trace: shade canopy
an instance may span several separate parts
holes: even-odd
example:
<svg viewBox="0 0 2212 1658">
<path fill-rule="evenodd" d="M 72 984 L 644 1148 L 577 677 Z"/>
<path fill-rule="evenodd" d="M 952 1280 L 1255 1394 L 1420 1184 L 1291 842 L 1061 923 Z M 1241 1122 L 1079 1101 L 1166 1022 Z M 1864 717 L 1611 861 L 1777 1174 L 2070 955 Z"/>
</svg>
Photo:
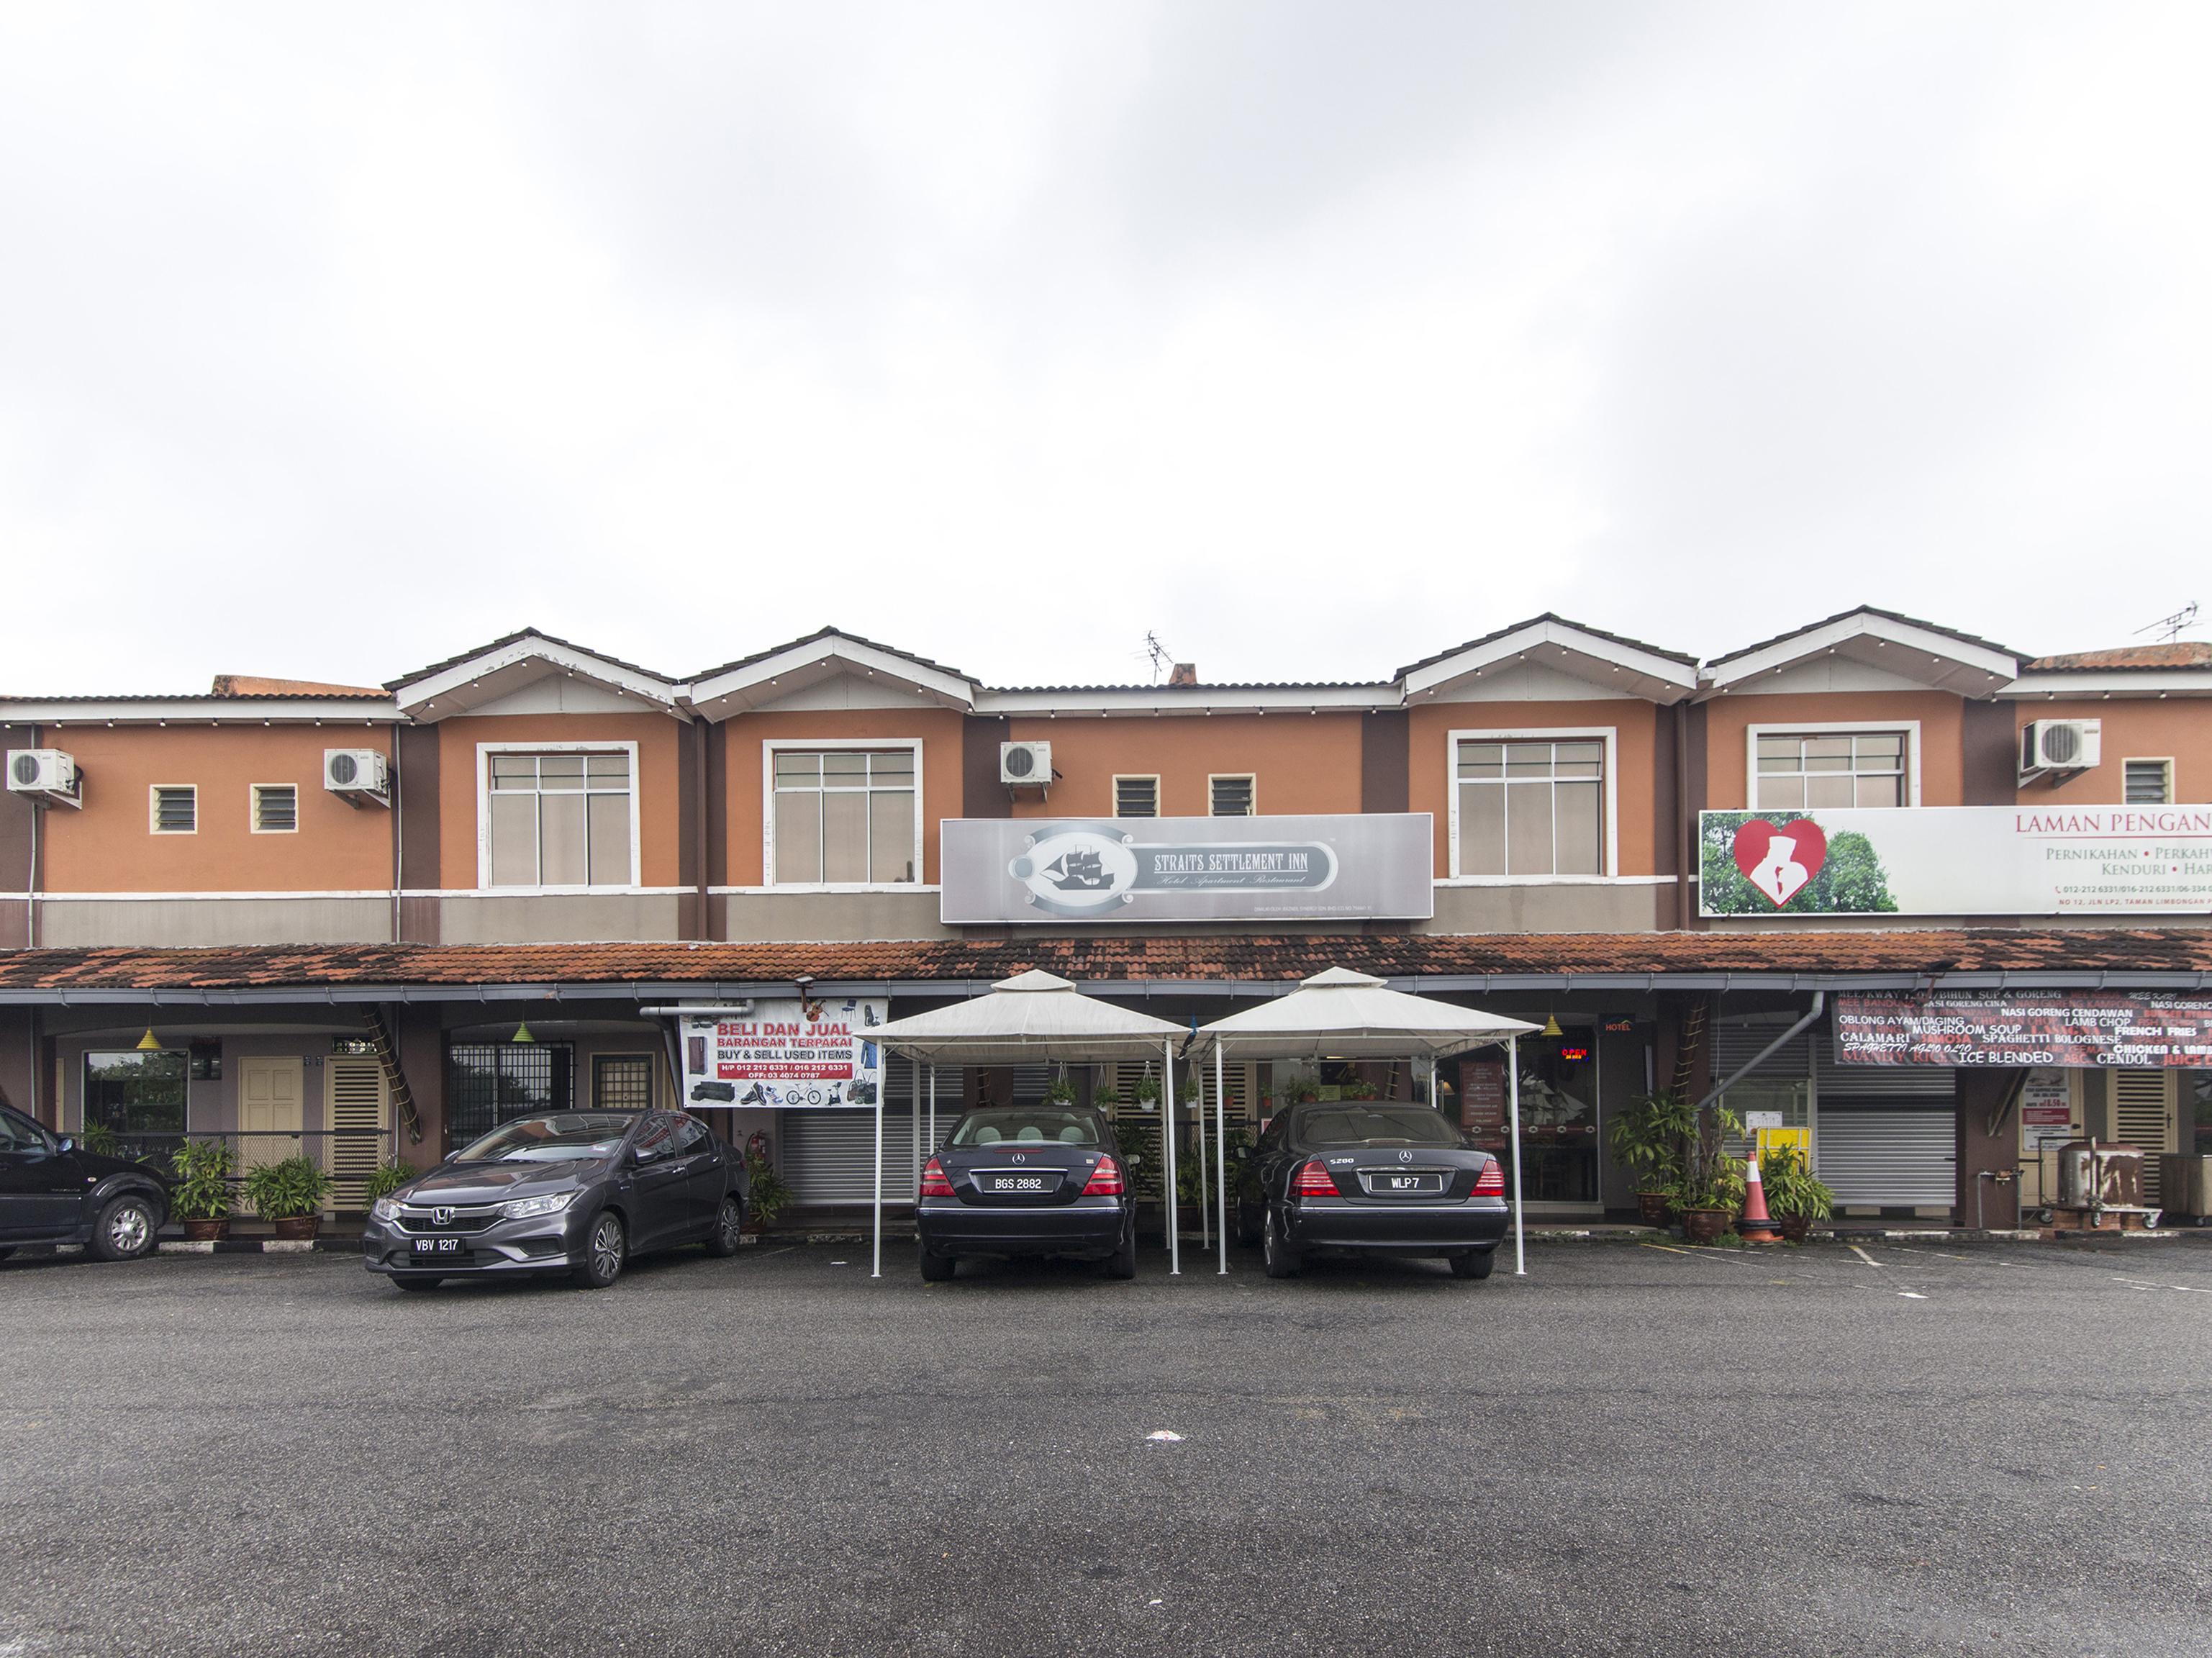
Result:
<svg viewBox="0 0 2212 1658">
<path fill-rule="evenodd" d="M 1298 991 L 1200 1027 L 1200 1041 L 1246 1058 L 1369 1059 L 1447 1056 L 1541 1029 L 1538 1025 L 1391 989 L 1382 979 L 1334 967 L 1304 981 Z"/>
<path fill-rule="evenodd" d="M 889 1023 L 870 1034 L 885 1048 L 927 1064 L 983 1066 L 1023 1064 L 1054 1060 L 1084 1064 L 1159 1058 L 1164 1042 L 1180 1041 L 1186 1028 L 1086 995 L 1068 981 L 1035 969 L 994 985 L 991 993 Z"/>
</svg>

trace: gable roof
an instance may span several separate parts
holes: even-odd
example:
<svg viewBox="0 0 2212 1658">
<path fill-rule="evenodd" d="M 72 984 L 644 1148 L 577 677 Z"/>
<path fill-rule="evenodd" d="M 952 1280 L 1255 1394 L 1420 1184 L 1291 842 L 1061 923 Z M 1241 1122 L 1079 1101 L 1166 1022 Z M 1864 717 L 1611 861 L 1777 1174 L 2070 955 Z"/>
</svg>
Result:
<svg viewBox="0 0 2212 1658">
<path fill-rule="evenodd" d="M 977 688 L 971 677 L 942 664 L 827 626 L 811 634 L 695 676 L 686 689 L 691 704 L 710 719 L 726 718 L 828 679 L 851 673 L 906 689 L 941 706 L 972 709 Z"/>
<path fill-rule="evenodd" d="M 1498 665 L 1525 662 L 1564 671 L 1600 687 L 1617 689 L 1620 695 L 1668 705 L 1694 695 L 1698 681 L 1696 658 L 1609 633 L 1547 612 L 1437 653 L 1399 671 L 1396 677 L 1407 700 L 1429 696 L 1474 678 Z"/>
<path fill-rule="evenodd" d="M 2016 678 L 2021 664 L 2018 653 L 1992 641 L 1877 607 L 1860 606 L 1711 659 L 1705 669 L 1710 693 L 1735 689 L 1759 677 L 1831 654 L 1839 654 L 1942 690 L 1970 696 L 1991 696 Z"/>
<path fill-rule="evenodd" d="M 657 672 L 530 628 L 526 629 L 386 683 L 402 710 L 416 718 L 434 720 L 485 705 L 556 671 L 586 680 L 607 689 L 637 697 L 675 713 L 680 683 Z"/>
</svg>

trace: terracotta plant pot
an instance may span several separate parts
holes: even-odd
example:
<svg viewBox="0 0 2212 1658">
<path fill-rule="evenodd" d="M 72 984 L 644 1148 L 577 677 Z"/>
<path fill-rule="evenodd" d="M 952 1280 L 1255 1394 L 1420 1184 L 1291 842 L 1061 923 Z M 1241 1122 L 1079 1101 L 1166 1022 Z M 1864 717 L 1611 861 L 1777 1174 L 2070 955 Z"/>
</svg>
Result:
<svg viewBox="0 0 2212 1658">
<path fill-rule="evenodd" d="M 185 1218 L 181 1223 L 186 1239 L 194 1242 L 209 1242 L 222 1240 L 228 1236 L 230 1223 L 227 1217 L 210 1218 Z"/>
<path fill-rule="evenodd" d="M 273 1222 L 275 1235 L 280 1240 L 295 1241 L 313 1239 L 318 1234 L 320 1215 L 280 1218 Z"/>
<path fill-rule="evenodd" d="M 1805 1242 L 1808 1234 L 1810 1224 L 1809 1218 L 1800 1216 L 1783 1216 L 1776 1218 L 1785 1241 L 1798 1243 Z"/>
<path fill-rule="evenodd" d="M 1723 1209 L 1686 1208 L 1682 1212 L 1685 1236 L 1690 1242 L 1705 1244 L 1714 1242 L 1726 1231 L 1733 1218 L 1729 1211 Z"/>
<path fill-rule="evenodd" d="M 1661 1228 L 1668 1225 L 1673 1206 L 1672 1195 L 1667 1193 L 1639 1192 L 1637 1196 L 1642 1224 L 1650 1227 Z"/>
</svg>

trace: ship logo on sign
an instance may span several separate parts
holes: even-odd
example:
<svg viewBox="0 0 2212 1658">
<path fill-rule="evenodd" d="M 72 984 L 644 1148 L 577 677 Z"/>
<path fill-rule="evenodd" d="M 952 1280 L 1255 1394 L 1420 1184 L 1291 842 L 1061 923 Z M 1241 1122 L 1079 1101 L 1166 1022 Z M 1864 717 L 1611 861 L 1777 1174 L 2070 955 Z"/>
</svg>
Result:
<svg viewBox="0 0 2212 1658">
<path fill-rule="evenodd" d="M 1826 836 L 1819 825 L 1808 820 L 1799 820 L 1780 828 L 1762 819 L 1753 819 L 1741 825 L 1733 840 L 1733 859 L 1745 879 L 1778 908 L 1783 908 L 1818 874 L 1826 858 Z"/>
<path fill-rule="evenodd" d="M 1064 916 L 1095 916 L 1134 903 L 1146 893 L 1318 891 L 1332 885 L 1339 872 L 1336 853 L 1319 841 L 1216 842 L 1139 842 L 1119 825 L 1109 823 L 1066 823 L 1039 829 L 1006 866 L 1010 877 L 1026 890 L 1025 902 L 1033 908 Z"/>
</svg>

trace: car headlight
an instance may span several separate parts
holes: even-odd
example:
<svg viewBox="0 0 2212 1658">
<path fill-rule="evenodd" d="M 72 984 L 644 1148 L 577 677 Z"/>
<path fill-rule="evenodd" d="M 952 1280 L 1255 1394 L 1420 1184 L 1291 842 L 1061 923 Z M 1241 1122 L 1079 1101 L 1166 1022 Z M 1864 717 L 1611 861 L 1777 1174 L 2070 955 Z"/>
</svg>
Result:
<svg viewBox="0 0 2212 1658">
<path fill-rule="evenodd" d="M 558 1213 L 568 1206 L 576 1194 L 572 1191 L 506 1201 L 501 1206 L 503 1215 L 508 1218 L 523 1218 Z"/>
<path fill-rule="evenodd" d="M 376 1199 L 372 1206 L 373 1217 L 380 1223 L 395 1223 L 400 1216 L 401 1200 L 396 1197 L 387 1196 Z"/>
</svg>

